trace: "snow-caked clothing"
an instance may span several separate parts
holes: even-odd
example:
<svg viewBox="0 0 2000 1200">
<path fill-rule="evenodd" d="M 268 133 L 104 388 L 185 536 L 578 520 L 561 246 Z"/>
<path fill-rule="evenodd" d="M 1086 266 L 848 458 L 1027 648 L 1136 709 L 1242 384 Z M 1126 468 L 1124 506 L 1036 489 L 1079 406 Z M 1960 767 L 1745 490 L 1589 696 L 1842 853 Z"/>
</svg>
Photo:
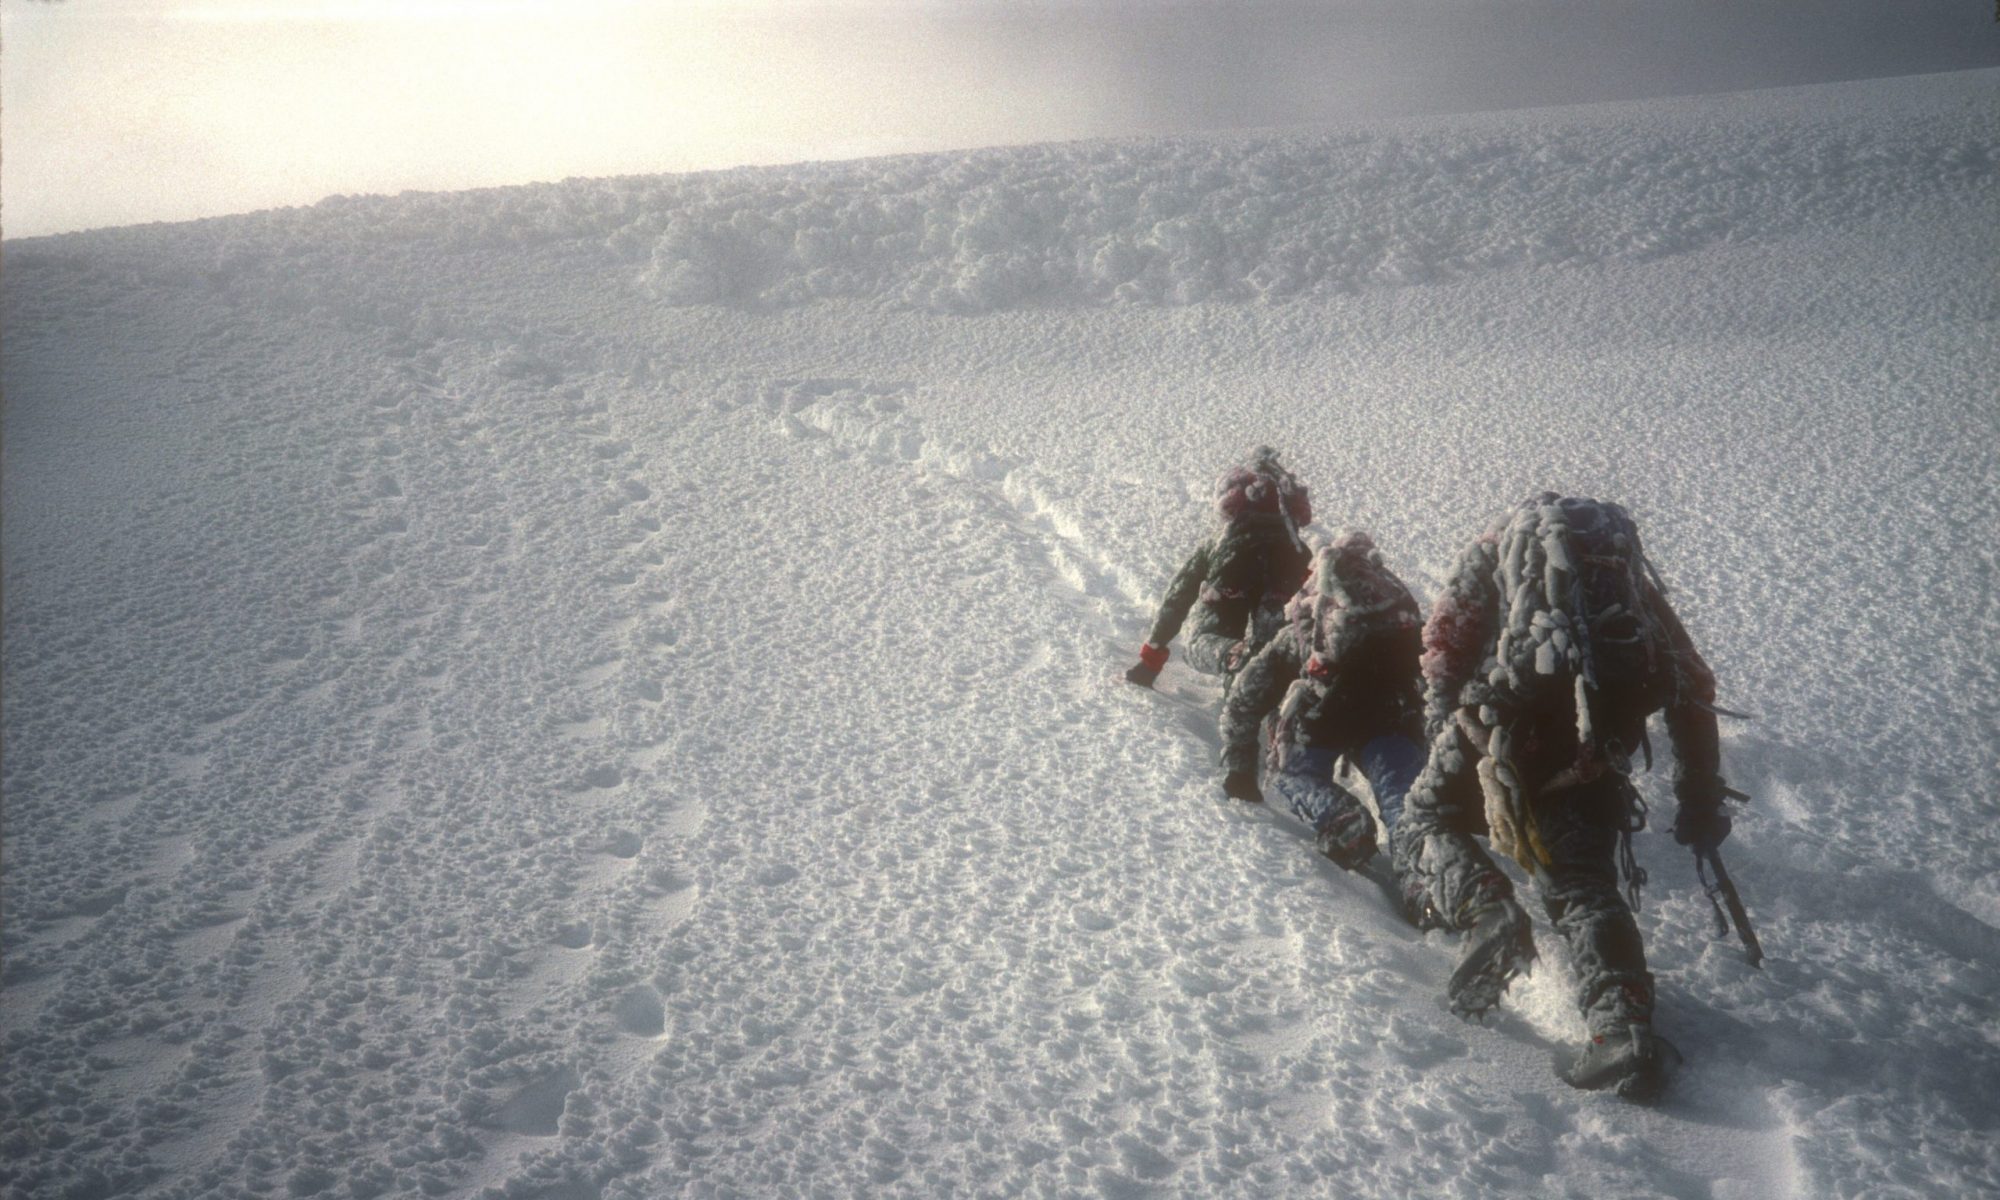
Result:
<svg viewBox="0 0 2000 1200">
<path fill-rule="evenodd" d="M 1163 647 L 1185 628 L 1185 658 L 1203 673 L 1229 674 L 1231 653 L 1241 641 L 1246 655 L 1266 643 L 1285 623 L 1284 605 L 1294 593 L 1307 568 L 1306 553 L 1286 521 L 1276 514 L 1251 513 L 1240 516 L 1193 552 L 1176 575 L 1162 601 L 1147 640 L 1150 645 Z"/>
<path fill-rule="evenodd" d="M 1189 556 L 1170 584 L 1141 653 L 1142 666 L 1155 674 L 1164 664 L 1167 644 L 1189 623 L 1185 644 L 1188 663 L 1204 673 L 1230 675 L 1275 633 L 1284 621 L 1283 607 L 1307 572 L 1309 555 L 1298 531 L 1313 519 L 1307 488 L 1278 463 L 1275 450 L 1260 445 L 1240 464 L 1225 472 L 1216 485 L 1216 509 L 1223 526 Z"/>
<path fill-rule="evenodd" d="M 1312 575 L 1288 605 L 1288 627 L 1259 651 L 1235 678 L 1220 717 L 1221 765 L 1230 773 L 1254 770 L 1263 719 L 1275 709 L 1280 713 L 1272 733 L 1273 784 L 1295 813 L 1324 835 L 1368 819 L 1361 803 L 1332 779 L 1335 760 L 1344 756 L 1368 777 L 1385 824 L 1392 824 L 1422 760 L 1418 660 L 1420 623 L 1418 606 L 1406 587 L 1388 570 L 1366 534 L 1345 533 L 1316 556 Z"/>
<path fill-rule="evenodd" d="M 1308 489 L 1277 461 L 1277 451 L 1267 446 L 1260 446 L 1241 464 L 1225 472 L 1216 486 L 1216 504 L 1218 513 L 1225 522 L 1253 513 L 1281 516 L 1296 530 L 1310 524 L 1313 518 Z"/>
<path fill-rule="evenodd" d="M 1280 757 L 1292 746 L 1329 749 L 1337 754 L 1353 753 L 1374 737 L 1396 733 L 1415 739 L 1421 732 L 1418 660 L 1421 624 L 1417 604 L 1405 585 L 1386 569 L 1365 534 L 1346 534 L 1316 556 L 1311 577 L 1287 604 L 1287 629 L 1264 646 L 1240 672 L 1221 711 L 1222 765 L 1230 771 L 1252 769 L 1258 758 L 1257 737 L 1263 716 L 1279 708 L 1276 754 Z"/>
<path fill-rule="evenodd" d="M 1618 882 L 1621 865 L 1633 897 L 1644 877 L 1630 858 L 1628 836 L 1645 824 L 1644 807 L 1628 776 L 1634 753 L 1652 759 L 1644 725 L 1653 712 L 1662 711 L 1676 757 L 1675 789 L 1681 820 L 1691 826 L 1719 821 L 1724 792 L 1713 709 L 1714 682 L 1639 546 L 1636 526 L 1619 506 L 1543 493 L 1510 510 L 1462 555 L 1424 630 L 1425 722 L 1429 759 L 1409 793 L 1391 847 L 1399 874 L 1445 926 L 1465 929 L 1480 909 L 1512 889 L 1474 836 L 1482 833 L 1529 871 L 1555 925 L 1569 946 L 1579 986 L 1579 1004 L 1594 1033 L 1651 1017 L 1653 990 L 1637 928 Z"/>
</svg>

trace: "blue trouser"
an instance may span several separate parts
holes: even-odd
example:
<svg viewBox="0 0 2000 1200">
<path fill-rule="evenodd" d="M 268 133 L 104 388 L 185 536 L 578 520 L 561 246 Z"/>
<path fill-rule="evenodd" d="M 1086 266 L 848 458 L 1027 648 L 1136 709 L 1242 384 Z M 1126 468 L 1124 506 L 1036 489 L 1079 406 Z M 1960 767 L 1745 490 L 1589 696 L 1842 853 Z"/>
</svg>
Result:
<svg viewBox="0 0 2000 1200">
<path fill-rule="evenodd" d="M 1324 832 L 1356 811 L 1365 811 L 1359 800 L 1332 779 L 1338 753 L 1326 748 L 1293 746 L 1287 749 L 1282 767 L 1271 781 L 1292 812 L 1316 831 Z M 1398 735 L 1382 735 L 1368 741 L 1354 757 L 1356 768 L 1367 778 L 1377 801 L 1385 841 L 1400 819 L 1405 796 L 1426 761 L 1423 751 L 1412 739 Z"/>
</svg>

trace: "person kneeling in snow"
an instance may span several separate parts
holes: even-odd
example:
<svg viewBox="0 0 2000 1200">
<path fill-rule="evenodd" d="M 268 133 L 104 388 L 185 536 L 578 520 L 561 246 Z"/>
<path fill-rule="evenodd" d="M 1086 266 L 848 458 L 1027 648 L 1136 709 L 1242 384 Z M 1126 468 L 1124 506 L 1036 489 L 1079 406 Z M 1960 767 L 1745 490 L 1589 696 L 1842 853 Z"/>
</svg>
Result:
<svg viewBox="0 0 2000 1200">
<path fill-rule="evenodd" d="M 1387 569 L 1368 534 L 1349 530 L 1318 552 L 1309 578 L 1286 609 L 1291 625 L 1262 648 L 1241 671 L 1224 703 L 1220 723 L 1226 794 L 1252 803 L 1262 800 L 1256 777 L 1257 743 L 1263 717 L 1276 706 L 1280 714 L 1271 738 L 1273 785 L 1296 815 L 1314 829 L 1319 850 L 1346 870 L 1359 869 L 1377 850 L 1374 822 L 1363 803 L 1333 780 L 1337 760 L 1345 755 L 1368 780 L 1386 830 L 1395 827 L 1405 794 L 1423 764 L 1419 676 L 1420 618 L 1417 603 L 1402 582 Z"/>
<path fill-rule="evenodd" d="M 1170 583 L 1138 662 L 1125 673 L 1128 681 L 1150 688 L 1169 660 L 1168 645 L 1192 614 L 1185 646 L 1188 663 L 1203 673 L 1231 676 L 1284 622 L 1283 606 L 1306 572 L 1309 556 L 1298 530 L 1312 521 L 1308 489 L 1278 463 L 1276 450 L 1261 445 L 1240 465 L 1227 472 L 1217 484 L 1217 508 L 1223 527 L 1194 551 Z"/>
<path fill-rule="evenodd" d="M 1530 926 L 1506 878 L 1471 836 L 1483 832 L 1532 876 L 1549 916 L 1569 947 L 1590 1042 L 1561 1076 L 1577 1088 L 1613 1088 L 1626 1099 L 1648 1103 L 1661 1093 L 1674 1050 L 1651 1030 L 1655 991 L 1636 923 L 1618 884 L 1621 865 L 1633 904 L 1644 878 L 1632 856 L 1629 835 L 1645 825 L 1644 807 L 1628 776 L 1633 752 L 1651 755 L 1644 728 L 1650 714 L 1661 710 L 1676 753 L 1677 841 L 1711 852 L 1729 834 L 1713 704 L 1714 679 L 1670 605 L 1626 511 L 1612 504 L 1544 493 L 1523 502 L 1498 520 L 1462 555 L 1424 630 L 1428 761 L 1408 795 L 1391 847 L 1397 868 L 1438 924 L 1467 933 L 1448 991 L 1453 1010 L 1468 1018 L 1484 1014 L 1535 956 Z"/>
</svg>

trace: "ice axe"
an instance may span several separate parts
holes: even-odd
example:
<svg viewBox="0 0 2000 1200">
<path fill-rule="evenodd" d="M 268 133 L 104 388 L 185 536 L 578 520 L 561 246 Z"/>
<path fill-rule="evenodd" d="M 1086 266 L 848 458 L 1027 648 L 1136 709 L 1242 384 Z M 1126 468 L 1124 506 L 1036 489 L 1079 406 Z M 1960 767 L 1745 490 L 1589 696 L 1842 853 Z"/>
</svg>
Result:
<svg viewBox="0 0 2000 1200">
<path fill-rule="evenodd" d="M 1753 968 L 1761 968 L 1763 952 L 1740 897 L 1714 846 L 1695 848 L 1698 875 L 1706 895 L 1714 908 L 1718 935 L 1726 937 L 1732 923 L 1745 948 L 1748 961 Z M 1725 905 L 1729 919 L 1723 918 Z"/>
</svg>

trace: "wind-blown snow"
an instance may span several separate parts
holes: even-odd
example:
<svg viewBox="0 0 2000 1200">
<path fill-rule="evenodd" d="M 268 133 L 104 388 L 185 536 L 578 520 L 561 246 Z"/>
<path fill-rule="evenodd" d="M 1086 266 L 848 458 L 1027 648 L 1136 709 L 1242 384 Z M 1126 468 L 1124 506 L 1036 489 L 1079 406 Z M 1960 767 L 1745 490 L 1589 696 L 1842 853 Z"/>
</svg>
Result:
<svg viewBox="0 0 2000 1200">
<path fill-rule="evenodd" d="M 5 287 L 4 976 L 0 976 L 0 1179 L 19 1195 L 1194 1195 L 1963 1196 L 2000 1190 L 2000 930 L 1995 583 L 1998 73 L 1986 71 L 1700 99 L 1425 120 L 1326 132 L 1077 145 L 389 199 L 8 243 Z M 1372 884 L 1332 869 L 1285 818 L 1219 800 L 1210 694 L 1176 663 L 1156 696 L 1118 679 L 1223 463 L 1259 441 L 1284 446 L 1327 524 L 1364 526 L 1424 598 L 1488 512 L 1542 485 L 1615 499 L 1632 509 L 1731 705 L 1760 718 L 1725 728 L 1724 773 L 1753 796 L 1725 850 L 1771 955 L 1761 973 L 1716 939 L 1686 856 L 1658 831 L 1640 839 L 1653 884 L 1640 919 L 1685 1072 L 1657 1112 L 1567 1090 L 1546 1065 L 1578 1035 L 1557 943 L 1490 1028 L 1460 1025 L 1439 1000 L 1452 948 L 1407 930 Z"/>
</svg>

